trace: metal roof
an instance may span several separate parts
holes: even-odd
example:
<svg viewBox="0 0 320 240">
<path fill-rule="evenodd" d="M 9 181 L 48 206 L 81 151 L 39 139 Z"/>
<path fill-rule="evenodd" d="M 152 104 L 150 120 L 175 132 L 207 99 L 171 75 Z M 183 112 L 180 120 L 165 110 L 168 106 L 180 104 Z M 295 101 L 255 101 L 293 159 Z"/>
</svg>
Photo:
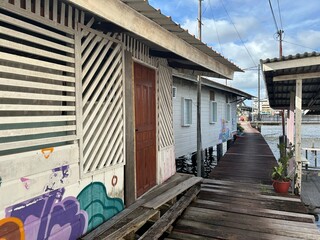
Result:
<svg viewBox="0 0 320 240">
<path fill-rule="evenodd" d="M 193 47 L 198 49 L 209 56 L 213 58 L 217 61 L 235 71 L 239 71 L 243 72 L 244 71 L 229 60 L 225 58 L 220 54 L 213 50 L 213 49 L 202 42 L 193 35 L 192 35 L 185 29 L 181 28 L 180 24 L 175 23 L 171 18 L 166 16 L 162 14 L 160 10 L 157 10 L 150 5 L 147 0 L 120 0 L 124 3 L 138 12 L 156 23 L 170 32 L 174 34 L 188 43 Z M 169 54 L 163 49 L 158 49 L 154 46 L 153 54 L 161 56 L 173 56 Z M 190 64 L 187 59 L 174 58 L 177 63 L 177 60 L 179 64 Z"/>
<path fill-rule="evenodd" d="M 307 53 L 285 56 L 286 57 L 261 60 L 261 61 L 266 87 L 271 108 L 278 109 L 288 109 L 290 105 L 290 93 L 295 91 L 297 78 L 301 78 L 303 80 L 302 85 L 302 109 L 320 110 L 320 54 L 315 52 L 311 53 Z"/>
<path fill-rule="evenodd" d="M 236 95 L 237 96 L 242 97 L 249 100 L 253 98 L 254 96 L 238 89 L 222 84 L 219 83 L 207 78 L 202 77 L 201 79 L 202 81 L 202 85 L 207 87 L 211 88 Z M 173 75 L 174 77 L 179 78 L 185 80 L 191 81 L 192 82 L 197 83 L 197 79 L 195 77 L 178 73 L 174 72 Z"/>
</svg>

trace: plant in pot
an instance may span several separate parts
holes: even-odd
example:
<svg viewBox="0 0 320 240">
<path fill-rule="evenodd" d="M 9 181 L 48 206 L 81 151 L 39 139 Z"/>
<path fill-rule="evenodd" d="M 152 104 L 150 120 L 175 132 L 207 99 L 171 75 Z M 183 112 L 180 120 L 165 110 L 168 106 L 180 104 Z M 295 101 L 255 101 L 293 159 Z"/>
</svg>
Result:
<svg viewBox="0 0 320 240">
<path fill-rule="evenodd" d="M 278 146 L 280 153 L 280 157 L 278 161 L 278 165 L 273 168 L 272 175 L 273 185 L 275 192 L 282 193 L 287 193 L 291 183 L 291 178 L 292 174 L 288 172 L 288 167 L 289 161 L 293 156 L 294 150 L 291 146 L 288 150 L 284 144 L 279 144 Z"/>
</svg>

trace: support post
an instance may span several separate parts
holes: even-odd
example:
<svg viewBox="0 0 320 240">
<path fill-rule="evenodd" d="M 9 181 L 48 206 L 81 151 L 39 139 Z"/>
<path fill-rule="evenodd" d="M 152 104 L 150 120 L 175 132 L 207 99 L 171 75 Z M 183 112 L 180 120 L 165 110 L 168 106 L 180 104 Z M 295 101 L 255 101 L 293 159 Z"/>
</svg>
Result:
<svg viewBox="0 0 320 240">
<path fill-rule="evenodd" d="M 295 93 L 292 91 L 290 94 L 290 108 L 288 112 L 287 130 L 288 143 L 294 145 L 294 117 L 295 99 Z"/>
<path fill-rule="evenodd" d="M 295 177 L 295 181 L 294 192 L 297 196 L 301 194 L 301 181 L 302 173 L 301 152 L 301 134 L 302 114 L 302 79 L 297 79 L 296 82 L 296 94 L 295 98 L 296 114 L 295 135 L 295 158 L 296 164 Z"/>
<path fill-rule="evenodd" d="M 257 120 L 260 121 L 261 121 L 260 110 L 260 87 L 261 89 L 260 82 L 260 64 L 258 64 L 258 116 Z"/>
<path fill-rule="evenodd" d="M 219 143 L 218 145 L 217 143 L 217 162 L 219 162 L 223 155 L 223 143 Z"/>
<path fill-rule="evenodd" d="M 197 176 L 200 177 L 202 176 L 202 169 L 203 165 L 202 154 L 202 146 L 201 127 L 201 76 L 198 76 L 197 92 Z M 199 0 L 198 17 L 198 36 L 200 41 L 202 40 L 201 31 L 201 27 L 202 21 L 201 23 L 202 13 L 202 9 L 201 4 L 202 0 Z"/>
<path fill-rule="evenodd" d="M 201 127 L 201 76 L 198 76 L 198 85 L 197 104 L 197 176 L 200 177 L 202 176 L 202 146 Z"/>
</svg>

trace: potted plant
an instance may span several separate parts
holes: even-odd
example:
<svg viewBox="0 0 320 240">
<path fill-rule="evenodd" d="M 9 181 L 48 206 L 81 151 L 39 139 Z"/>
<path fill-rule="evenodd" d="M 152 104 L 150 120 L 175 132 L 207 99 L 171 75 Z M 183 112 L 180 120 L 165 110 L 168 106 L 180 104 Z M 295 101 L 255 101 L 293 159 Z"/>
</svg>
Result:
<svg viewBox="0 0 320 240">
<path fill-rule="evenodd" d="M 291 172 L 289 175 L 288 171 L 288 167 L 289 161 L 293 156 L 293 152 L 294 153 L 293 147 L 290 147 L 288 150 L 284 144 L 279 144 L 278 146 L 280 153 L 280 157 L 278 161 L 278 165 L 273 168 L 272 176 L 273 184 L 272 184 L 276 193 L 287 193 L 291 183 Z"/>
</svg>

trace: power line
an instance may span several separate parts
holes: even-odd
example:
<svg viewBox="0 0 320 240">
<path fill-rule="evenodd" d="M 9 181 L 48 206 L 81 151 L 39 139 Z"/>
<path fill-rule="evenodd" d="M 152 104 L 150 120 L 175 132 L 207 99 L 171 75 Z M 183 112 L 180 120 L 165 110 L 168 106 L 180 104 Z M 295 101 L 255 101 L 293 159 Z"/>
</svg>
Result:
<svg viewBox="0 0 320 240">
<path fill-rule="evenodd" d="M 316 51 L 318 50 L 310 47 L 309 47 L 294 43 L 286 41 L 287 40 L 281 40 L 284 42 L 294 45 L 302 47 L 308 49 L 315 51 Z"/>
<path fill-rule="evenodd" d="M 219 32 L 218 34 L 218 29 L 216 24 L 216 20 L 213 13 L 213 9 L 211 4 L 211 0 L 208 1 L 208 2 L 210 9 L 212 13 L 212 15 L 214 22 L 216 33 L 220 49 L 220 51 L 223 55 L 222 45 L 220 39 Z"/>
<path fill-rule="evenodd" d="M 273 18 L 277 32 L 279 32 L 278 24 L 277 23 L 273 9 L 272 5 L 271 0 L 269 0 L 269 4 Z"/>
<path fill-rule="evenodd" d="M 279 1 L 280 0 L 277 0 L 278 6 L 279 15 L 280 21 L 280 26 L 282 30 L 283 28 L 282 19 L 280 6 Z"/>
<path fill-rule="evenodd" d="M 221 3 L 232 24 L 240 40 L 247 52 L 250 58 L 254 65 L 257 65 L 253 59 L 253 58 L 245 44 L 240 35 L 236 27 L 229 14 L 223 2 L 223 0 L 220 0 Z"/>
</svg>

